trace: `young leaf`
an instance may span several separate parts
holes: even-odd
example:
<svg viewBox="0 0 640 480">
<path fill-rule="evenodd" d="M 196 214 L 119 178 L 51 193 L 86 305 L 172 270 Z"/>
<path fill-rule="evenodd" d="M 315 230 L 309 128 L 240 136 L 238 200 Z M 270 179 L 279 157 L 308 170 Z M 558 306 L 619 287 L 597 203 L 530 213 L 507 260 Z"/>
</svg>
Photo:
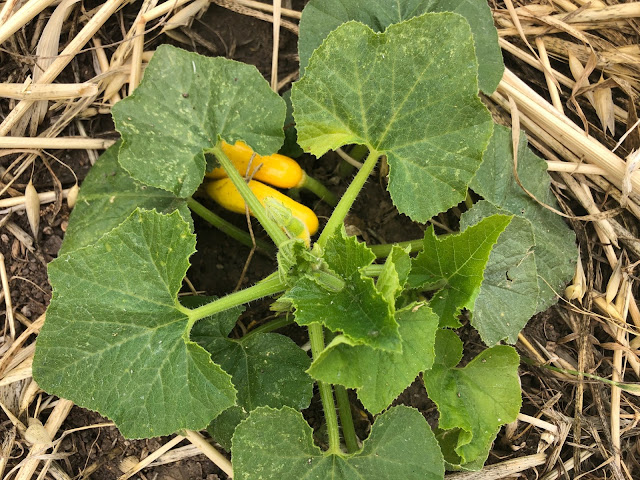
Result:
<svg viewBox="0 0 640 480">
<path fill-rule="evenodd" d="M 502 56 L 498 43 L 498 38 L 490 8 L 485 0 L 371 0 L 364 2 L 357 0 L 311 0 L 304 8 L 300 22 L 299 49 L 301 72 L 305 69 L 313 51 L 319 46 L 329 33 L 344 23 L 355 20 L 365 24 L 377 32 L 382 32 L 389 26 L 428 12 L 454 12 L 464 16 L 469 23 L 474 36 L 474 41 L 479 63 L 479 88 L 489 94 L 493 92 L 502 78 L 504 67 Z"/>
<path fill-rule="evenodd" d="M 167 191 L 143 185 L 136 181 L 119 165 L 117 156 L 121 141 L 118 141 L 101 155 L 89 172 L 82 184 L 76 206 L 72 212 L 59 255 L 67 253 L 95 242 L 103 235 L 122 223 L 136 208 L 155 209 L 162 213 L 170 213 L 177 209 L 185 221 L 191 223 L 192 219 L 184 199 L 180 199 Z"/>
<path fill-rule="evenodd" d="M 396 299 L 406 284 L 411 267 L 411 259 L 409 256 L 409 248 L 405 250 L 395 244 L 386 260 L 382 271 L 378 277 L 376 284 L 377 289 L 390 304 L 394 304 Z"/>
<path fill-rule="evenodd" d="M 455 437 L 454 450 L 459 458 L 457 462 L 447 455 L 447 461 L 463 466 L 468 463 L 486 460 L 490 446 L 501 425 L 511 422 L 518 416 L 521 403 L 518 369 L 519 357 L 513 348 L 508 346 L 496 346 L 483 351 L 463 368 L 454 368 L 462 357 L 462 342 L 452 330 L 439 330 L 436 339 L 436 361 L 432 368 L 423 378 L 429 396 L 437 405 L 440 413 L 439 428 L 446 431 L 451 444 L 451 436 Z"/>
<path fill-rule="evenodd" d="M 483 272 L 490 253 L 499 236 L 509 224 L 512 217 L 503 215 L 494 215 L 467 229 L 464 232 L 436 238 L 433 227 L 429 227 L 425 234 L 423 251 L 414 259 L 408 283 L 415 288 L 438 289 L 430 303 L 431 308 L 440 316 L 440 326 L 456 327 L 461 326 L 457 317 L 463 308 L 474 311 L 474 305 L 483 277 Z"/>
<path fill-rule="evenodd" d="M 127 220 L 91 245 L 60 256 L 49 265 L 49 274 L 53 294 L 46 321 L 38 337 L 33 367 L 34 378 L 43 389 L 113 419 L 124 436 L 134 438 L 166 435 L 184 428 L 198 430 L 205 427 L 214 417 L 234 403 L 236 394 L 229 375 L 211 361 L 209 353 L 187 338 L 188 317 L 184 308 L 178 304 L 177 294 L 189 264 L 188 258 L 195 250 L 195 240 L 188 225 L 177 212 L 164 216 L 154 211 L 136 210 Z"/>
<path fill-rule="evenodd" d="M 389 190 L 396 207 L 414 220 L 423 222 L 463 200 L 470 180 L 479 166 L 493 127 L 491 116 L 477 96 L 477 64 L 471 32 L 467 21 L 457 14 L 442 13 L 423 15 L 390 27 L 383 33 L 377 33 L 361 23 L 349 22 L 333 30 L 312 56 L 303 78 L 293 86 L 292 95 L 299 143 L 304 150 L 318 156 L 349 143 L 363 144 L 386 155 L 390 168 Z"/>
<path fill-rule="evenodd" d="M 206 163 L 203 150 L 213 147 L 220 137 L 231 144 L 242 139 L 259 154 L 271 154 L 277 151 L 284 141 L 283 126 L 286 108 L 283 99 L 273 91 L 255 67 L 219 57 L 210 58 L 162 44 L 156 51 L 145 72 L 144 79 L 134 93 L 113 107 L 113 115 L 117 130 L 122 134 L 123 142 L 119 155 L 120 164 L 136 179 L 143 183 L 172 192 L 179 197 L 189 197 L 202 182 Z"/>
<path fill-rule="evenodd" d="M 311 401 L 313 382 L 306 372 L 310 365 L 310 357 L 289 338 L 275 333 L 270 333 L 250 335 L 246 338 L 234 339 L 228 337 L 236 322 L 241 309 L 233 309 L 225 312 L 225 316 L 218 315 L 199 320 L 191 330 L 191 339 L 211 353 L 212 360 L 221 366 L 224 371 L 231 374 L 237 392 L 237 405 L 241 410 L 235 409 L 228 414 L 224 413 L 214 421 L 218 428 L 223 427 L 227 433 L 218 437 L 216 426 L 212 427 L 216 441 L 222 441 L 229 449 L 234 426 L 252 410 L 259 406 L 278 408 L 285 406 L 301 409 L 308 407 Z M 214 298 L 186 297 L 182 301 L 189 299 L 187 306 L 192 308 Z"/>
<path fill-rule="evenodd" d="M 396 319 L 399 325 L 402 342 L 402 353 L 385 352 L 362 345 L 354 345 L 343 336 L 337 336 L 314 361 L 309 370 L 310 374 L 318 380 L 357 389 L 358 397 L 366 409 L 373 414 L 377 414 L 389 406 L 413 381 L 419 373 L 431 368 L 434 360 L 434 343 L 439 318 L 424 304 L 414 304 L 396 312 Z"/>
<path fill-rule="evenodd" d="M 370 435 L 359 452 L 353 455 L 325 454 L 313 444 L 312 431 L 300 413 L 290 408 L 276 410 L 265 407 L 257 409 L 237 428 L 233 438 L 232 456 L 234 468 L 234 478 L 238 480 L 265 480 L 269 479 L 290 480 L 304 479 L 309 480 L 355 480 L 381 478 L 411 480 L 442 480 L 444 476 L 444 462 L 434 434 L 422 415 L 416 410 L 402 406 L 393 408 L 378 417 L 372 427 Z"/>
<path fill-rule="evenodd" d="M 491 259 L 487 268 L 494 271 L 501 268 L 503 278 L 509 277 L 512 281 L 507 288 L 507 292 L 518 290 L 520 300 L 535 292 L 530 283 L 535 279 L 538 285 L 535 308 L 531 308 L 528 302 L 503 303 L 496 308 L 496 289 L 501 290 L 504 285 L 496 281 L 500 275 L 488 277 L 481 287 L 473 320 L 474 324 L 488 344 L 494 344 L 505 338 L 514 343 L 520 330 L 532 315 L 549 307 L 556 301 L 556 292 L 562 292 L 566 283 L 571 279 L 575 269 L 575 236 L 560 217 L 539 204 L 520 188 L 513 175 L 513 154 L 511 144 L 511 130 L 496 125 L 496 130 L 485 155 L 483 163 L 471 184 L 471 188 L 486 199 L 493 207 L 480 202 L 462 217 L 462 227 L 494 213 L 513 214 L 526 223 L 526 227 L 509 229 L 500 237 L 497 248 L 509 241 L 510 245 L 500 249 Z M 555 208 L 557 204 L 551 190 L 545 162 L 534 154 L 527 146 L 526 139 L 522 135 L 518 150 L 518 176 L 525 188 L 545 204 Z M 535 274 L 530 264 L 522 265 L 521 261 L 530 262 L 531 256 L 535 263 Z M 522 238 L 528 231 L 533 240 Z M 513 245 L 518 251 L 508 252 Z M 505 264 L 507 256 L 510 260 L 509 265 Z"/>
<path fill-rule="evenodd" d="M 311 276 L 302 276 L 280 300 L 292 303 L 296 309 L 295 320 L 299 325 L 308 325 L 312 323 L 321 323 L 332 331 L 341 331 L 355 344 L 362 344 L 381 349 L 399 352 L 401 348 L 397 324 L 393 316 L 393 306 L 378 292 L 372 279 L 364 276 L 361 270 L 373 262 L 375 255 L 354 237 L 346 237 L 343 229 L 340 233 L 331 237 L 327 243 L 323 257 L 328 267 L 345 284 L 340 291 L 332 290 L 330 285 L 324 286 Z"/>
</svg>

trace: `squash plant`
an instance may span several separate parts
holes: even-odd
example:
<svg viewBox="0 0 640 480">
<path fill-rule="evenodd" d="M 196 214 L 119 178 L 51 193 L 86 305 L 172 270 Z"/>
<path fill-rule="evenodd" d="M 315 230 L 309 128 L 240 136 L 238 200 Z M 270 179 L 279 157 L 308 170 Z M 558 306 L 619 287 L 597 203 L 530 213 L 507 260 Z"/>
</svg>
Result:
<svg viewBox="0 0 640 480">
<path fill-rule="evenodd" d="M 515 419 L 520 407 L 518 356 L 511 345 L 529 317 L 555 302 L 555 294 L 573 274 L 573 235 L 561 220 L 531 200 L 513 181 L 510 131 L 496 126 L 478 96 L 478 76 L 485 92 L 494 89 L 503 69 L 487 4 L 480 0 L 371 2 L 311 0 L 302 15 L 300 45 L 304 76 L 294 85 L 291 97 L 300 147 L 320 159 L 325 152 L 349 144 L 365 145 L 369 154 L 314 243 L 309 248 L 261 205 L 223 151 L 223 142 L 243 141 L 263 156 L 277 151 L 283 141 L 285 103 L 253 67 L 222 58 L 207 58 L 164 45 L 157 50 L 137 91 L 112 109 L 122 140 L 105 152 L 86 178 L 59 256 L 48 268 L 54 293 L 37 344 L 33 373 L 41 388 L 112 418 L 125 437 L 143 438 L 206 428 L 221 445 L 231 450 L 235 479 L 378 478 L 441 479 L 447 469 L 480 469 L 500 426 Z M 278 270 L 251 287 L 219 298 L 178 297 L 196 242 L 189 207 L 199 211 L 193 198 L 208 168 L 222 166 L 277 248 Z M 466 199 L 469 188 L 483 198 L 462 215 L 460 233 L 440 237 L 429 226 L 415 258 L 401 245 L 371 248 L 343 231 L 343 220 L 382 155 L 390 167 L 388 190 L 399 212 L 421 223 Z M 273 332 L 282 322 L 272 322 L 238 339 L 228 337 L 240 313 L 252 300 L 277 295 L 274 310 L 292 312 L 296 323 L 308 327 L 311 357 L 288 338 Z M 432 428 L 417 409 L 390 405 L 419 374 L 439 411 L 438 425 Z M 518 172 L 526 187 L 547 203 L 553 203 L 543 162 L 520 144 Z M 464 310 L 488 347 L 461 368 L 462 343 L 455 333 Z M 317 446 L 300 411 L 309 405 L 315 383 L 322 401 L 327 435 L 325 450 Z M 375 419 L 369 437 L 361 445 L 355 434 L 345 387 L 356 391 L 359 401 Z M 459 13 L 442 12 L 448 5 Z M 206 164 L 214 156 L 220 165 Z"/>
</svg>

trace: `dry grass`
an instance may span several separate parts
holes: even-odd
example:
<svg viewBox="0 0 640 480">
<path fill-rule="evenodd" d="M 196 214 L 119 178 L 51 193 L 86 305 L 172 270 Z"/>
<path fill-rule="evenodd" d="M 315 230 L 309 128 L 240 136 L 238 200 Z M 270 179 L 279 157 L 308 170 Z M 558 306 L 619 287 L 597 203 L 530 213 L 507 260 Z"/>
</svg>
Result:
<svg viewBox="0 0 640 480">
<path fill-rule="evenodd" d="M 640 216 L 640 135 L 637 108 L 640 89 L 640 2 L 565 0 L 491 1 L 508 69 L 497 91 L 484 99 L 498 122 L 523 128 L 531 143 L 547 161 L 562 210 L 578 236 L 581 267 L 552 315 L 563 334 L 552 341 L 544 329 L 529 327 L 520 337 L 518 348 L 534 365 L 523 367 L 523 394 L 528 415 L 522 414 L 500 437 L 501 444 L 513 452 L 508 458 L 491 458 L 492 465 L 479 472 L 452 474 L 451 479 L 528 478 L 638 478 L 640 470 L 636 457 L 639 445 L 637 390 L 630 389 L 640 375 L 640 325 L 635 268 L 640 258 L 638 223 Z M 210 5 L 207 0 L 143 1 L 128 28 L 123 21 L 124 0 L 108 0 L 88 12 L 71 0 L 6 0 L 0 3 L 0 126 L 0 158 L 10 155 L 15 160 L 2 172 L 0 208 L 2 233 L 18 240 L 18 251 L 37 256 L 33 236 L 8 219 L 12 212 L 26 208 L 25 185 L 16 182 L 34 163 L 48 158 L 47 149 L 86 149 L 92 159 L 113 141 L 94 128 L 92 138 L 84 132 L 90 123 L 109 114 L 111 106 L 135 89 L 153 52 L 144 49 L 150 38 L 159 43 L 166 37 L 191 44 L 190 23 Z M 0 404 L 4 412 L 0 475 L 15 478 L 66 478 L 64 455 L 57 451 L 62 439 L 75 432 L 59 430 L 72 405 L 67 401 L 47 396 L 31 378 L 33 340 L 45 318 L 30 319 L 12 307 L 5 257 L 0 258 L 3 300 L 7 314 L 0 349 Z M 178 436 L 142 460 L 126 463 L 126 479 L 143 468 L 204 453 L 228 473 L 231 465 L 197 432 L 186 432 L 186 438 Z M 281 27 L 296 33 L 300 13 L 279 0 L 270 4 L 248 0 L 211 0 L 221 6 L 272 23 L 276 40 Z M 71 184 L 37 195 L 42 206 L 51 201 L 59 207 Z M 278 41 L 273 44 L 271 87 L 277 90 L 295 77 L 277 79 Z M 538 444 L 537 451 L 521 453 L 526 439 Z M 48 416 L 44 426 L 36 420 L 44 411 Z M 79 59 L 94 70 L 79 69 Z M 85 476 L 97 466 L 87 463 Z M 191 446 L 177 447 L 182 441 L 191 441 Z"/>
</svg>

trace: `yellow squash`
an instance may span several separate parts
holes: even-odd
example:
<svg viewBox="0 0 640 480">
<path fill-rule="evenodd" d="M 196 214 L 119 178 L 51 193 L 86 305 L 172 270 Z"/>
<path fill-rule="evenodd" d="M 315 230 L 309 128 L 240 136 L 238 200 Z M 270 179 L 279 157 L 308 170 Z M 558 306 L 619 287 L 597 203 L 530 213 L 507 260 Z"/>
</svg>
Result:
<svg viewBox="0 0 640 480">
<path fill-rule="evenodd" d="M 260 202 L 265 206 L 266 198 L 272 198 L 279 203 L 290 209 L 293 217 L 301 221 L 307 228 L 311 236 L 318 231 L 319 223 L 318 218 L 312 210 L 305 206 L 295 201 L 278 191 L 256 180 L 251 180 L 248 185 Z M 224 208 L 231 211 L 239 213 L 245 213 L 245 204 L 244 200 L 229 178 L 224 178 L 211 182 L 205 185 L 206 192 L 210 197 Z"/>
<path fill-rule="evenodd" d="M 222 141 L 222 150 L 227 156 L 241 175 L 251 174 L 252 172 L 256 171 L 252 178 L 269 184 L 279 188 L 297 188 L 302 187 L 305 181 L 305 173 L 296 161 L 288 157 L 278 154 L 263 156 L 254 153 L 252 149 L 242 141 L 236 142 L 234 146 Z M 223 168 L 219 167 L 206 174 L 206 177 L 212 179 L 221 179 L 227 176 Z"/>
</svg>

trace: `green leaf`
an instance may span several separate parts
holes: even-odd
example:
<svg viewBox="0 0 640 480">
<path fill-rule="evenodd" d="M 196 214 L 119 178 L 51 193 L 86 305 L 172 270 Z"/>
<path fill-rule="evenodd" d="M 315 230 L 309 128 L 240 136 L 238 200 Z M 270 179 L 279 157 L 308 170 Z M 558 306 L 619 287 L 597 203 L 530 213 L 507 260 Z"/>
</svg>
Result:
<svg viewBox="0 0 640 480">
<path fill-rule="evenodd" d="M 267 155 L 278 151 L 284 139 L 283 127 L 286 107 L 282 98 L 273 91 L 255 67 L 219 57 L 213 58 L 205 57 L 163 44 L 156 51 L 145 72 L 144 79 L 134 93 L 113 107 L 113 115 L 117 130 L 122 134 L 123 142 L 119 155 L 120 164 L 136 179 L 144 183 L 172 192 L 179 197 L 188 197 L 198 188 L 204 176 L 206 163 L 203 150 L 211 148 L 218 142 L 219 137 L 232 144 L 242 139 L 258 153 Z"/>
<path fill-rule="evenodd" d="M 464 225 L 496 212 L 516 215 L 522 220 L 517 224 L 520 228 L 509 229 L 499 238 L 496 255 L 491 258 L 487 268 L 497 273 L 497 277 L 491 275 L 482 286 L 478 301 L 483 306 L 475 312 L 474 323 L 487 343 L 492 344 L 505 338 L 514 343 L 520 330 L 532 315 L 544 310 L 556 302 L 556 292 L 561 292 L 575 271 L 575 235 L 559 216 L 548 210 L 529 197 L 516 183 L 513 173 L 513 157 L 510 129 L 497 126 L 482 165 L 471 184 L 471 188 L 486 199 L 494 208 L 480 202 L 461 218 Z M 550 189 L 550 183 L 545 161 L 532 153 L 523 134 L 518 149 L 518 176 L 523 185 L 542 202 L 555 208 L 557 203 Z M 497 303 L 496 299 L 505 285 L 495 280 L 501 276 L 514 280 L 506 289 L 517 291 L 512 297 L 513 303 L 503 302 Z M 533 309 L 525 297 L 536 293 L 531 283 L 535 277 L 537 284 L 536 305 Z M 531 257 L 535 263 L 535 274 L 531 263 Z M 508 325 L 504 319 L 511 319 Z"/>
<path fill-rule="evenodd" d="M 494 91 L 502 77 L 504 66 L 491 11 L 485 0 L 371 0 L 364 2 L 357 0 L 311 0 L 304 8 L 300 22 L 299 49 L 301 72 L 305 69 L 314 50 L 319 46 L 329 33 L 344 23 L 355 20 L 365 24 L 377 32 L 382 32 L 389 26 L 428 12 L 454 12 L 464 16 L 469 23 L 474 36 L 474 41 L 479 63 L 479 88 L 489 94 Z"/>
<path fill-rule="evenodd" d="M 333 30 L 312 56 L 303 78 L 293 86 L 292 95 L 299 143 L 304 150 L 318 157 L 345 144 L 362 144 L 387 156 L 390 169 L 389 189 L 393 201 L 400 211 L 417 221 L 423 222 L 465 199 L 468 184 L 479 166 L 493 127 L 491 116 L 477 96 L 477 64 L 471 32 L 467 21 L 456 13 L 424 14 L 390 27 L 383 33 L 377 33 L 361 23 L 349 22 Z"/>
<path fill-rule="evenodd" d="M 178 210 L 185 221 L 192 223 L 192 219 L 185 201 L 166 191 L 143 185 L 131 178 L 127 172 L 119 166 L 117 156 L 121 141 L 118 141 L 101 155 L 84 180 L 75 206 L 72 212 L 59 255 L 94 243 L 103 235 L 126 220 L 136 208 L 155 209 L 163 214 Z"/>
<path fill-rule="evenodd" d="M 231 407 L 224 411 L 211 422 L 207 428 L 207 431 L 214 440 L 222 446 L 225 450 L 230 451 L 232 444 L 232 438 L 239 423 L 246 419 L 250 413 L 244 408 L 236 405 Z"/>
<path fill-rule="evenodd" d="M 189 265 L 188 257 L 195 251 L 195 237 L 177 212 L 168 215 L 136 210 L 127 220 L 91 245 L 60 256 L 49 265 L 49 277 L 54 291 L 45 323 L 38 337 L 33 367 L 34 378 L 43 389 L 113 419 L 123 436 L 135 438 L 167 435 L 182 429 L 201 430 L 218 414 L 233 404 L 236 396 L 230 376 L 211 360 L 208 352 L 187 338 L 188 312 L 177 302 L 177 294 Z"/>
<path fill-rule="evenodd" d="M 357 389 L 358 397 L 368 411 L 376 415 L 389 406 L 414 380 L 419 373 L 431 368 L 434 360 L 434 348 L 435 336 L 438 325 L 438 317 L 424 304 L 414 304 L 396 313 L 396 319 L 399 325 L 402 342 L 402 353 L 385 352 L 361 345 L 354 345 L 343 336 L 337 336 L 314 361 L 308 372 L 316 379 L 327 383 L 338 384 Z"/>
<path fill-rule="evenodd" d="M 446 431 L 442 444 L 453 444 L 455 453 L 459 458 L 457 463 L 451 454 L 447 456 L 447 461 L 463 466 L 472 462 L 479 462 L 480 467 L 486 459 L 492 442 L 501 425 L 514 421 L 519 412 L 521 403 L 518 371 L 519 357 L 513 348 L 508 346 L 496 346 L 483 351 L 463 368 L 455 368 L 462 355 L 462 342 L 452 330 L 440 330 L 436 337 L 436 362 L 431 370 L 424 375 L 424 382 L 430 399 L 436 403 L 440 414 L 439 421 L 439 428 Z"/>
<path fill-rule="evenodd" d="M 378 277 L 376 287 L 387 301 L 389 304 L 394 304 L 396 299 L 406 284 L 411 268 L 411 259 L 409 255 L 410 248 L 404 249 L 396 245 L 394 245 L 384 264 L 382 271 Z"/>
<path fill-rule="evenodd" d="M 430 306 L 440 317 L 440 326 L 456 327 L 461 325 L 457 317 L 463 308 L 474 311 L 474 305 L 483 277 L 483 272 L 491 251 L 499 236 L 509 224 L 512 216 L 496 215 L 484 219 L 478 224 L 468 228 L 462 233 L 436 237 L 432 225 L 425 234 L 423 251 L 413 260 L 409 283 L 414 288 L 424 288 L 428 290 L 437 290 L 430 302 Z"/>
<path fill-rule="evenodd" d="M 277 410 L 264 407 L 256 410 L 238 427 L 233 438 L 232 454 L 234 469 L 234 478 L 238 480 L 300 480 L 352 480 L 394 478 L 406 480 L 442 480 L 444 476 L 443 458 L 433 433 L 422 415 L 416 410 L 403 406 L 392 408 L 377 418 L 361 451 L 353 455 L 325 454 L 313 444 L 311 429 L 300 413 L 287 407 Z"/>
<path fill-rule="evenodd" d="M 259 406 L 266 406 L 277 408 L 288 406 L 298 409 L 303 409 L 309 406 L 312 395 L 313 381 L 306 372 L 311 362 L 309 356 L 289 338 L 275 333 L 254 334 L 238 339 L 228 338 L 243 308 L 238 307 L 198 321 L 191 330 L 190 338 L 211 353 L 211 359 L 232 376 L 233 383 L 237 391 L 237 408 L 216 418 L 210 428 L 214 433 L 216 441 L 220 441 L 229 448 L 233 428 L 252 410 Z M 193 308 L 212 301 L 215 297 L 185 297 L 190 303 L 184 305 Z M 221 430 L 219 437 L 216 430 Z"/>
<path fill-rule="evenodd" d="M 354 237 L 346 237 L 343 228 L 340 233 L 331 237 L 327 243 L 323 257 L 330 271 L 338 276 L 344 283 L 343 288 L 337 292 L 322 285 L 311 276 L 302 276 L 280 300 L 292 303 L 296 309 L 295 320 L 299 325 L 308 325 L 312 323 L 321 323 L 332 331 L 341 331 L 355 344 L 364 344 L 375 348 L 399 352 L 401 347 L 397 324 L 394 318 L 394 309 L 377 290 L 372 279 L 363 275 L 361 270 L 372 263 L 375 257 L 369 248 Z"/>
<path fill-rule="evenodd" d="M 291 101 L 291 90 L 287 90 L 282 96 L 286 104 L 286 114 L 284 126 L 284 132 L 285 136 L 284 143 L 278 153 L 293 158 L 298 158 L 304 153 L 303 151 L 297 142 L 297 131 L 295 127 L 295 121 L 293 115 L 293 107 Z"/>
<path fill-rule="evenodd" d="M 501 234 L 489 257 L 478 296 L 475 302 L 471 322 L 487 345 L 495 345 L 505 338 L 511 343 L 516 343 L 518 334 L 527 322 L 537 311 L 539 289 L 534 249 L 535 241 L 531 223 L 521 217 L 514 216 L 512 221 Z M 486 201 L 480 201 L 470 210 L 464 213 L 461 219 L 461 229 L 497 213 L 509 213 L 495 207 Z"/>
</svg>

